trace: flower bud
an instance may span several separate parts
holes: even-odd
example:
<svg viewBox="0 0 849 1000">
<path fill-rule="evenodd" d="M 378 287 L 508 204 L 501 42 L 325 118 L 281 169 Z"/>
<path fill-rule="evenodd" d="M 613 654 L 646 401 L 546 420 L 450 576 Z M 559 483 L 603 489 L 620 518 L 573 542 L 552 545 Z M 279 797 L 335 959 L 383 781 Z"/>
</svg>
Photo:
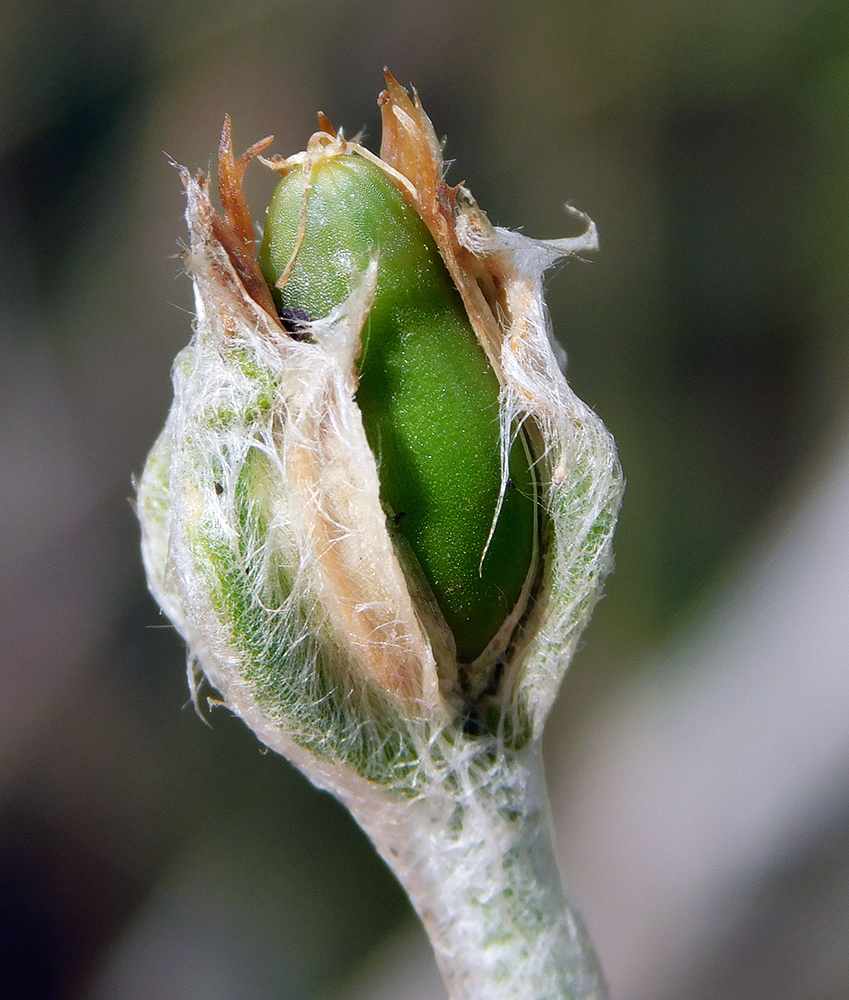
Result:
<svg viewBox="0 0 849 1000">
<path fill-rule="evenodd" d="M 539 881 L 551 862 L 536 771 L 537 737 L 606 574 L 623 481 L 612 439 L 597 416 L 573 395 L 556 362 L 542 291 L 542 273 L 560 258 L 597 247 L 594 225 L 572 240 L 537 241 L 491 225 L 466 188 L 444 182 L 440 145 L 422 107 L 387 73 L 380 158 L 332 129 L 325 117 L 303 153 L 264 161 L 280 174 L 258 254 L 241 182 L 244 169 L 272 140 L 264 140 L 235 161 L 226 121 L 218 156 L 222 215 L 212 208 L 206 178 L 184 173 L 190 241 L 186 261 L 194 283 L 197 317 L 194 338 L 174 364 L 175 401 L 137 491 L 144 559 L 152 592 L 188 643 L 192 685 L 201 672 L 263 740 L 348 803 L 409 890 L 444 958 L 444 972 L 457 997 L 533 996 L 522 988 L 463 987 L 480 949 L 508 947 L 497 961 L 509 968 L 513 949 L 555 949 L 533 990 L 562 988 L 562 967 L 584 949 L 558 889 Z M 467 914 L 470 886 L 494 879 L 504 890 L 490 906 Z M 599 982 L 591 958 L 578 976 Z M 517 924 L 502 942 L 491 927 Z M 523 925 L 532 893 L 537 921 Z M 516 854 L 511 874 L 492 874 Z"/>
<path fill-rule="evenodd" d="M 344 302 L 376 252 L 378 267 L 373 301 L 362 332 L 356 397 L 369 443 L 378 463 L 382 502 L 392 533 L 402 536 L 409 555 L 420 569 L 455 642 L 457 662 L 469 666 L 495 641 L 478 670 L 488 670 L 502 652 L 527 605 L 536 563 L 536 487 L 527 438 L 522 434 L 510 450 L 509 489 L 502 491 L 499 421 L 499 384 L 473 332 L 460 297 L 424 223 L 391 180 L 375 164 L 356 154 L 330 151 L 338 145 L 332 142 L 307 164 L 280 164 L 283 174 L 269 208 L 259 262 L 283 314 L 324 316 Z"/>
</svg>

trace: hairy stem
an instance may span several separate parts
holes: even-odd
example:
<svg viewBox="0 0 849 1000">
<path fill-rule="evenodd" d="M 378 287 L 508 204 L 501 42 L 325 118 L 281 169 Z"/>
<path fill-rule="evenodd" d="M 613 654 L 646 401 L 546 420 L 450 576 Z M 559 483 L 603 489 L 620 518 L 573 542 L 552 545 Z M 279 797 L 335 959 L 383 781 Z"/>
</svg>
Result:
<svg viewBox="0 0 849 1000">
<path fill-rule="evenodd" d="M 485 749 L 432 772 L 415 800 L 388 795 L 382 809 L 353 797 L 346 803 L 407 891 L 428 932 L 451 1000 L 603 1000 L 607 996 L 600 969 L 584 927 L 564 894 L 553 851 L 549 809 L 538 742 L 533 742 L 518 754 L 502 751 L 493 740 Z"/>
</svg>

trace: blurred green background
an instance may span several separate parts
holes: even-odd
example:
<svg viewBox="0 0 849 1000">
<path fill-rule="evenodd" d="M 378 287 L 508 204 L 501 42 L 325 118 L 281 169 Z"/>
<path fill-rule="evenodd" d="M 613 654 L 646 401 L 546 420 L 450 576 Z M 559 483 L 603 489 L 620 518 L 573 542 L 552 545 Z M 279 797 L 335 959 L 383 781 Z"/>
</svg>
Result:
<svg viewBox="0 0 849 1000">
<path fill-rule="evenodd" d="M 193 168 L 210 165 L 225 112 L 232 115 L 238 151 L 271 132 L 282 155 L 305 147 L 318 110 L 377 149 L 382 67 L 417 88 L 453 163 L 447 179 L 466 182 L 493 221 L 541 237 L 568 235 L 567 199 L 596 219 L 603 249 L 590 263 L 563 266 L 549 277 L 549 305 L 573 386 L 603 417 L 618 439 L 629 486 L 616 543 L 617 566 L 555 713 L 548 745 L 554 771 L 589 752 L 591 723 L 652 668 L 654 652 L 708 613 L 728 581 L 781 521 L 788 498 L 814 480 L 845 433 L 849 398 L 846 267 L 849 255 L 849 7 L 824 0 L 679 0 L 505 3 L 170 0 L 4 0 L 0 33 L 0 655 L 4 661 L 0 723 L 0 998 L 37 1000 L 96 998 L 324 998 L 344 995 L 348 979 L 377 960 L 385 936 L 416 927 L 406 902 L 347 815 L 218 709 L 204 726 L 188 703 L 182 646 L 145 591 L 130 486 L 168 412 L 170 361 L 191 335 L 191 288 L 181 271 L 182 190 L 169 158 Z M 643 981 L 641 997 L 768 997 L 766 972 L 729 987 L 722 968 L 775 969 L 781 942 L 742 917 L 740 936 L 704 947 L 699 989 Z M 793 926 L 793 906 L 847 875 L 849 796 L 846 785 L 823 808 L 834 820 L 813 861 L 794 855 L 791 885 L 772 902 Z M 830 1000 L 849 996 L 848 948 L 820 951 L 816 936 L 792 961 L 812 970 L 781 995 Z M 256 164 L 246 186 L 259 221 L 274 178 Z M 614 1000 L 635 996 L 624 963 L 615 964 Z M 827 927 L 849 930 L 849 887 Z"/>
</svg>

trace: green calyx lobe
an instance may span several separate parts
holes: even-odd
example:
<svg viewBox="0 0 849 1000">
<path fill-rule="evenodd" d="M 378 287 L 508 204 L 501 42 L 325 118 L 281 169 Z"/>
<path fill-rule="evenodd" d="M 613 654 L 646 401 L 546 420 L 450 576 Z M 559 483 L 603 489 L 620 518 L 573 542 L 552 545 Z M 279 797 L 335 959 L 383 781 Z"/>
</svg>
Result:
<svg viewBox="0 0 849 1000">
<path fill-rule="evenodd" d="M 494 534 L 486 548 L 501 487 L 498 381 L 472 331 L 461 299 L 423 221 L 379 168 L 357 155 L 342 155 L 320 162 L 312 171 L 304 237 L 285 287 L 273 291 L 278 308 L 305 310 L 311 318 L 321 318 L 346 299 L 375 252 L 379 258 L 375 299 L 364 329 L 357 398 L 369 443 L 378 459 L 382 501 L 389 514 L 390 529 L 402 535 L 418 560 L 455 639 L 459 662 L 470 663 L 482 653 L 519 600 L 534 557 L 535 489 L 528 449 L 521 435 L 510 455 L 510 479 Z M 299 166 L 280 179 L 270 204 L 258 263 L 271 286 L 290 262 L 301 221 L 306 177 Z"/>
</svg>

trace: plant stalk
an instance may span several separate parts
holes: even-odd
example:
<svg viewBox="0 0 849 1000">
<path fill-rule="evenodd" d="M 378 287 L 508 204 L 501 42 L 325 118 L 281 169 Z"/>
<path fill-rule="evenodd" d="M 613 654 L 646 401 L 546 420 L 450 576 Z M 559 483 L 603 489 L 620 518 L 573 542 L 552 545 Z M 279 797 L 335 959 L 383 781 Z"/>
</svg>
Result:
<svg viewBox="0 0 849 1000">
<path fill-rule="evenodd" d="M 539 742 L 533 741 L 517 754 L 486 740 L 483 749 L 430 772 L 415 800 L 387 791 L 382 809 L 353 795 L 344 800 L 409 895 L 427 931 L 451 1000 L 605 1000 L 607 994 L 600 967 L 583 924 L 565 896 L 553 849 L 553 834 Z"/>
</svg>

